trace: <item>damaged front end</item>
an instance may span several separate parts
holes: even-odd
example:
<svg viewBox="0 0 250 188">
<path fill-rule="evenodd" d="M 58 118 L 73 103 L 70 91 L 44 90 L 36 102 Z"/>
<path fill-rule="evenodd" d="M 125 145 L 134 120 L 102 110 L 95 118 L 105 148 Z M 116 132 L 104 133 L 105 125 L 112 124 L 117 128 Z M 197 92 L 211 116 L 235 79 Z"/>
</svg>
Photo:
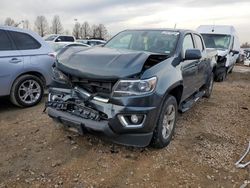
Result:
<svg viewBox="0 0 250 188">
<path fill-rule="evenodd" d="M 48 99 L 46 106 L 48 110 L 48 115 L 54 119 L 62 123 L 65 127 L 82 135 L 86 131 L 94 133 L 100 133 L 116 143 L 126 145 L 143 147 L 149 145 L 153 132 L 152 124 L 155 123 L 153 119 L 147 117 L 155 117 L 157 113 L 156 106 L 158 105 L 151 101 L 156 101 L 151 94 L 155 89 L 157 78 L 153 77 L 149 79 L 142 80 L 138 79 L 131 79 L 95 80 L 86 78 L 82 78 L 67 74 L 54 67 L 53 69 L 55 83 L 50 87 Z"/>
<path fill-rule="evenodd" d="M 227 61 L 227 57 L 226 55 L 222 56 L 224 55 L 219 55 L 217 59 L 217 63 L 215 71 L 215 80 L 221 82 L 219 81 L 224 81 L 226 77 L 227 73 L 227 69 L 226 65 Z"/>
<path fill-rule="evenodd" d="M 216 57 L 215 62 L 216 60 L 216 64 L 214 73 L 215 81 L 219 81 L 217 82 L 223 81 L 225 80 L 227 73 L 228 54 L 228 52 L 227 50 L 223 51 L 224 50 L 219 50 L 208 48 L 207 51 L 208 56 L 212 57 Z"/>
</svg>

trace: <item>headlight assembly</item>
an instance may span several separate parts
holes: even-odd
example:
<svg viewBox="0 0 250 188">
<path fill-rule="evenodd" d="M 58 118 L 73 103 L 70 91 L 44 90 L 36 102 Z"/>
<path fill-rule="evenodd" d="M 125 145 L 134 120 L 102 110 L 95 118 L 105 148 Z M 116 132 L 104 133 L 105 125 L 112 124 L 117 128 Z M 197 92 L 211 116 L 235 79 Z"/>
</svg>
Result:
<svg viewBox="0 0 250 188">
<path fill-rule="evenodd" d="M 51 68 L 53 69 L 53 79 L 59 82 L 64 83 L 69 83 L 69 78 L 62 72 L 55 67 Z"/>
<path fill-rule="evenodd" d="M 114 89 L 113 94 L 114 97 L 129 96 L 135 96 L 147 94 L 153 92 L 156 86 L 157 80 L 156 76 L 151 78 L 143 80 L 121 80 L 116 84 Z"/>
</svg>

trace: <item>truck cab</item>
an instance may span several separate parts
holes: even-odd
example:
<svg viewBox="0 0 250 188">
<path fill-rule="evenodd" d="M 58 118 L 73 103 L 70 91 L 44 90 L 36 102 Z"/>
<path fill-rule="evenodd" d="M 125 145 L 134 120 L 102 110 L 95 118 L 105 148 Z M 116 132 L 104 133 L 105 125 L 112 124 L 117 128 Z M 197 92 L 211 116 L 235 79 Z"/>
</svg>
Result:
<svg viewBox="0 0 250 188">
<path fill-rule="evenodd" d="M 143 147 L 151 144 L 156 147 L 161 148 L 167 146 L 170 142 L 174 132 L 178 111 L 184 112 L 188 110 L 202 97 L 209 97 L 212 91 L 214 78 L 213 73 L 216 62 L 215 60 L 216 52 L 207 52 L 206 48 L 201 35 L 195 31 L 187 30 L 159 29 L 142 29 L 140 30 L 126 30 L 119 33 L 104 45 L 91 48 L 81 49 L 77 47 L 65 48 L 57 55 L 56 63 L 53 69 L 54 74 L 53 78 L 55 83 L 51 85 L 47 105 L 48 111 L 48 115 L 54 119 L 60 122 L 66 127 L 79 133 L 83 134 L 85 130 L 95 133 L 101 133 L 116 143 L 132 146 L 138 146 Z"/>
</svg>

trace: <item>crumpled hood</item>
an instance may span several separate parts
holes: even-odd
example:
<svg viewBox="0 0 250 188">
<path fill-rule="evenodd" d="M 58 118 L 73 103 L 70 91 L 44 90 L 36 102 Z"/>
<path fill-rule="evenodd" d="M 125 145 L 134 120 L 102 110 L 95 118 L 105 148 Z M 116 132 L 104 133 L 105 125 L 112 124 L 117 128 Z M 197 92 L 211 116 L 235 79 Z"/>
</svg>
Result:
<svg viewBox="0 0 250 188">
<path fill-rule="evenodd" d="M 158 55 L 145 52 L 141 52 L 126 50 L 106 48 L 104 47 L 95 47 L 93 48 L 82 49 L 76 48 L 69 48 L 64 51 L 58 55 L 57 60 L 56 67 L 65 73 L 78 77 L 82 78 L 97 79 L 116 79 L 128 77 L 135 75 L 141 72 L 144 64 L 148 58 L 152 55 Z"/>
<path fill-rule="evenodd" d="M 217 50 L 218 56 L 226 56 L 229 52 L 229 50 Z"/>
<path fill-rule="evenodd" d="M 223 50 L 221 49 L 211 48 L 207 48 L 207 49 L 210 53 L 210 51 L 215 51 L 213 50 L 217 51 L 217 55 L 222 57 L 227 55 L 229 52 L 229 50 L 227 49 Z"/>
</svg>

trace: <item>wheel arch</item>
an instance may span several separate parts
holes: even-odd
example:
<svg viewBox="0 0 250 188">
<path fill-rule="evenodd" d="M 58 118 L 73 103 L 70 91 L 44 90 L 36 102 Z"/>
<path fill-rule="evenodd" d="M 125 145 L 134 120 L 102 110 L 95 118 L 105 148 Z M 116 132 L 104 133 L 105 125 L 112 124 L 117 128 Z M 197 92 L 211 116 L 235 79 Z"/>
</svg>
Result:
<svg viewBox="0 0 250 188">
<path fill-rule="evenodd" d="M 177 82 L 179 83 L 174 84 L 167 90 L 165 94 L 164 99 L 165 100 L 168 95 L 170 95 L 174 96 L 176 100 L 178 105 L 181 103 L 182 96 L 183 90 L 183 86 L 181 82 Z"/>
<path fill-rule="evenodd" d="M 177 102 L 178 107 L 179 107 L 182 101 L 183 87 L 183 82 L 181 81 L 180 81 L 176 82 L 177 83 L 171 85 L 167 90 L 164 95 L 163 99 L 161 103 L 161 106 L 160 106 L 158 114 L 159 114 L 162 109 L 162 108 L 164 104 L 164 103 L 169 95 L 171 95 L 175 97 Z"/>
<path fill-rule="evenodd" d="M 46 86 L 46 80 L 43 74 L 37 71 L 26 71 L 28 72 L 24 72 L 18 75 L 13 82 L 12 85 L 13 87 L 14 82 L 20 77 L 24 75 L 32 75 L 37 77 L 41 79 L 42 82 L 44 87 Z"/>
</svg>

